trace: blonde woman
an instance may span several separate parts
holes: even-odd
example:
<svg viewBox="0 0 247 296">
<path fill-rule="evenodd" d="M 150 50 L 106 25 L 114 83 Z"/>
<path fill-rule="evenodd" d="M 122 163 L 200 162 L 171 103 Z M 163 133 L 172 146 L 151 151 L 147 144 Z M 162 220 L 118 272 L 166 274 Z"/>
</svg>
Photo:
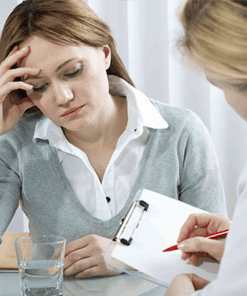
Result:
<svg viewBox="0 0 247 296">
<path fill-rule="evenodd" d="M 135 88 L 118 54 L 109 27 L 82 0 L 26 0 L 16 7 L 5 24 L 0 42 L 0 215 L 0 236 L 3 234 L 12 218 L 20 200 L 28 219 L 31 234 L 60 234 L 68 240 L 64 265 L 64 275 L 79 278 L 112 275 L 118 273 L 107 266 L 103 258 L 105 248 L 114 237 L 138 190 L 145 188 L 167 195 L 212 212 L 225 212 L 225 206 L 221 180 L 215 154 L 209 134 L 200 120 L 194 113 L 165 105 L 148 98 Z"/>
<path fill-rule="evenodd" d="M 185 52 L 201 66 L 210 82 L 224 91 L 226 100 L 231 106 L 243 119 L 247 121 L 247 5 L 247 1 L 227 0 L 188 0 L 182 10 L 181 19 L 185 33 L 183 39 L 179 44 Z M 165 294 L 167 296 L 185 296 L 189 295 L 198 296 L 242 296 L 247 295 L 247 232 L 246 228 L 247 222 L 247 167 L 245 167 L 239 181 L 238 188 L 238 200 L 226 244 L 217 279 L 211 283 L 192 274 L 176 276 Z M 215 230 L 221 230 L 230 224 L 225 216 L 211 215 L 192 215 L 182 228 L 178 239 L 180 248 L 183 252 L 183 259 L 191 257 L 194 264 L 199 252 L 203 251 L 209 253 L 220 261 L 224 248 L 224 243 L 215 241 L 210 243 L 200 238 L 191 238 L 193 233 L 199 230 L 205 233 Z"/>
</svg>

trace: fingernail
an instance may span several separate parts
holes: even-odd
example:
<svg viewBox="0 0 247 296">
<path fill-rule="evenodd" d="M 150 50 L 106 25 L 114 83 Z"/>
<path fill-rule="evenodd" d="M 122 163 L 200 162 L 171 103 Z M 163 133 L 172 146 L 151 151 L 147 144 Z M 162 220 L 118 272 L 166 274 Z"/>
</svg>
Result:
<svg viewBox="0 0 247 296">
<path fill-rule="evenodd" d="M 21 51 L 26 51 L 29 47 L 28 46 L 23 48 L 22 47 Z"/>
<path fill-rule="evenodd" d="M 178 249 L 183 250 L 187 248 L 188 246 L 188 244 L 184 242 L 179 244 L 178 243 L 178 247 L 177 245 Z"/>
</svg>

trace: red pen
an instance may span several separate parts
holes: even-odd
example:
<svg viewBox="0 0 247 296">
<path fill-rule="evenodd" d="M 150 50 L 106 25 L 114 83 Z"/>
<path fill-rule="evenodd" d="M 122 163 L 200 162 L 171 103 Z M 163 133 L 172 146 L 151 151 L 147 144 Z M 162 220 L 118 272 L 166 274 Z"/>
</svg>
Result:
<svg viewBox="0 0 247 296">
<path fill-rule="evenodd" d="M 222 238 L 226 236 L 228 234 L 229 230 L 228 228 L 227 230 L 225 230 L 204 236 L 204 238 L 213 239 Z M 166 252 L 171 251 L 178 250 L 178 246 L 177 248 L 178 245 L 173 245 L 175 246 L 172 246 L 168 248 L 163 250 L 162 252 Z"/>
</svg>

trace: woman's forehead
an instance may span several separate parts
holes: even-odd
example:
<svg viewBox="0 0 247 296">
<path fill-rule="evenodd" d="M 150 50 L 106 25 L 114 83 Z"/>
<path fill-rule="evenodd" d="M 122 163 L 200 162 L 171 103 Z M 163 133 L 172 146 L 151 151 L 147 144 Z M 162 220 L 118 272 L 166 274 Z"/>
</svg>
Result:
<svg viewBox="0 0 247 296">
<path fill-rule="evenodd" d="M 20 50 L 28 46 L 30 47 L 30 52 L 21 62 L 20 60 L 19 66 L 34 67 L 42 67 L 45 65 L 55 65 L 63 61 L 77 57 L 80 58 L 86 58 L 92 54 L 95 48 L 85 45 L 62 45 L 56 44 L 46 39 L 34 36 L 28 39 L 19 46 Z"/>
</svg>

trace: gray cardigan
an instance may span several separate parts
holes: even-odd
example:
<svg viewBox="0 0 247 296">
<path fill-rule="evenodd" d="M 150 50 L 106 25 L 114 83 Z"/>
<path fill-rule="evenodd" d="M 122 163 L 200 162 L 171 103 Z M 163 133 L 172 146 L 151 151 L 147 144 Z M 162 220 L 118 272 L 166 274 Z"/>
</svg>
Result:
<svg viewBox="0 0 247 296">
<path fill-rule="evenodd" d="M 49 141 L 43 140 L 33 141 L 35 125 L 38 119 L 27 120 L 22 118 L 16 126 L 8 133 L 0 137 L 0 242 L 2 242 L 1 237 L 7 228 L 18 206 L 21 197 L 29 222 L 30 234 L 58 234 L 67 238 L 67 243 L 89 234 L 94 234 L 109 238 L 113 238 L 117 231 L 119 224 L 133 201 L 137 191 L 145 188 L 182 201 L 211 212 L 226 212 L 224 196 L 218 165 L 209 133 L 197 115 L 190 111 L 177 108 L 151 100 L 154 105 L 169 124 L 169 129 L 150 129 L 150 135 L 143 156 L 138 176 L 126 203 L 120 212 L 110 219 L 106 221 L 99 220 L 88 212 L 78 200 L 62 168 L 55 148 L 49 145 Z"/>
</svg>

